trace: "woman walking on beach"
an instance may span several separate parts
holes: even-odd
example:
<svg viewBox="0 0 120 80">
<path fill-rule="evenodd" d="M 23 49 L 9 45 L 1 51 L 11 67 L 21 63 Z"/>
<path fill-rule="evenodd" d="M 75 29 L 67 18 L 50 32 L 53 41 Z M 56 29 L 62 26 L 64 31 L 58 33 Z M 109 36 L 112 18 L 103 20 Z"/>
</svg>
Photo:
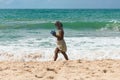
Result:
<svg viewBox="0 0 120 80">
<path fill-rule="evenodd" d="M 51 34 L 55 37 L 57 38 L 57 47 L 55 48 L 54 57 L 54 61 L 56 61 L 58 57 L 58 53 L 61 52 L 66 60 L 68 60 L 68 57 L 66 53 L 67 49 L 67 47 L 64 39 L 64 35 L 63 24 L 61 22 L 57 21 L 55 24 L 56 28 L 57 28 L 57 32 L 53 31 L 51 31 Z"/>
</svg>

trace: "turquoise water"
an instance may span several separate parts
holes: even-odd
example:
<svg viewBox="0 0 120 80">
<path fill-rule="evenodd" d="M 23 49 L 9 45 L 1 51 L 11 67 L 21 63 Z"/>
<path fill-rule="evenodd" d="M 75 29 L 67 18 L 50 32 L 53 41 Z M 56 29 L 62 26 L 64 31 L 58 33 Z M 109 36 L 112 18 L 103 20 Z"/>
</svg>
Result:
<svg viewBox="0 0 120 80">
<path fill-rule="evenodd" d="M 98 29 L 107 25 L 105 24 L 113 24 L 115 22 L 119 22 L 115 25 L 119 24 L 120 18 L 120 10 L 118 9 L 113 9 L 109 10 L 105 9 L 93 9 L 95 10 L 90 9 L 86 10 L 88 9 L 83 10 L 85 9 L 54 9 L 53 10 L 49 9 L 23 9 L 19 10 L 15 9 L 11 10 L 2 9 L 1 11 L 0 9 L 0 28 L 12 28 L 16 29 L 19 28 L 23 28 L 34 29 L 43 28 L 47 29 L 52 27 L 53 25 L 52 23 L 56 21 L 57 20 L 59 20 L 63 22 L 65 26 L 65 28 L 80 29 Z"/>
<path fill-rule="evenodd" d="M 55 29 L 54 25 L 55 21 L 60 21 L 63 23 L 65 31 L 65 39 L 68 46 L 68 53 L 71 59 L 102 59 L 106 58 L 113 59 L 120 59 L 120 53 L 119 55 L 120 49 L 119 51 L 120 44 L 119 39 L 120 41 L 120 9 L 0 9 L 0 51 L 1 57 L 0 55 L 0 60 L 15 60 L 18 58 L 26 61 L 33 60 L 38 60 L 36 61 L 43 60 L 51 60 L 53 55 L 53 53 L 55 46 L 55 38 L 50 35 L 50 31 Z M 42 57 L 35 59 L 32 58 L 31 55 L 32 53 L 32 56 L 38 55 L 42 55 Z M 90 52 L 91 53 L 93 54 L 91 56 Z"/>
</svg>

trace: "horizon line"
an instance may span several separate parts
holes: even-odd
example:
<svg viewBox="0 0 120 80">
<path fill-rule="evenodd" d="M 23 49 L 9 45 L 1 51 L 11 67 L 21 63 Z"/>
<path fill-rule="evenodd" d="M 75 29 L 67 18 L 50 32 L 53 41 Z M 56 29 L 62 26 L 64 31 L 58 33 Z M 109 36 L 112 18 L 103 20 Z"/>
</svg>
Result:
<svg viewBox="0 0 120 80">
<path fill-rule="evenodd" d="M 120 8 L 0 8 L 1 9 L 120 9 Z"/>
</svg>

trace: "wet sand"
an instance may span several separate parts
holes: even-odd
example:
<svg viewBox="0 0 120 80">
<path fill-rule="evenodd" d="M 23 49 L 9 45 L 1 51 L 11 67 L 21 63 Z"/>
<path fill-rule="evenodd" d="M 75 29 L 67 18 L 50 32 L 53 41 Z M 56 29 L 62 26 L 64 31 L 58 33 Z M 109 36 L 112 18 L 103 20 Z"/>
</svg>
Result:
<svg viewBox="0 0 120 80">
<path fill-rule="evenodd" d="M 52 62 L 54 61 L 42 62 L 0 62 L 0 80 L 120 80 L 120 60 L 97 60 L 93 61 L 77 60 L 72 60 L 68 61 L 60 61 Z"/>
</svg>

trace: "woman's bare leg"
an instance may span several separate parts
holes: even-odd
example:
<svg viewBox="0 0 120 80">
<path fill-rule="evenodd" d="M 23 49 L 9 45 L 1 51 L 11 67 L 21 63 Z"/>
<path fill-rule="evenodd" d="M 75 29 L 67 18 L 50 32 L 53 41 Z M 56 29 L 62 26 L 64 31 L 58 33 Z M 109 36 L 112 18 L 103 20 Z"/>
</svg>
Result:
<svg viewBox="0 0 120 80">
<path fill-rule="evenodd" d="M 67 54 L 65 52 L 61 52 L 66 60 L 69 60 Z"/>
<path fill-rule="evenodd" d="M 56 48 L 54 54 L 54 61 L 56 61 L 58 57 L 59 50 L 60 49 Z"/>
</svg>

